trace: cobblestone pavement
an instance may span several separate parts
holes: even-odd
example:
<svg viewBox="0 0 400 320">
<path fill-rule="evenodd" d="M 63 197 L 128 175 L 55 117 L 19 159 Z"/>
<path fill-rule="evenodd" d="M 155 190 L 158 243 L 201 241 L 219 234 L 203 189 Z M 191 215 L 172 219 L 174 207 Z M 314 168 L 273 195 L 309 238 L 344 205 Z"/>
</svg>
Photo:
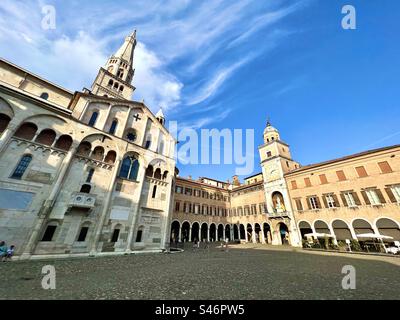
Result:
<svg viewBox="0 0 400 320">
<path fill-rule="evenodd" d="M 0 299 L 7 299 L 202 299 L 335 299 L 400 299 L 400 266 L 391 263 L 348 256 L 317 255 L 289 250 L 253 249 L 249 247 L 237 246 L 230 248 L 228 253 L 217 248 L 204 249 L 194 252 L 190 249 L 183 253 L 171 254 L 154 254 L 47 261 L 33 261 L 0 263 L 0 271 L 2 278 L 0 285 Z M 345 264 L 355 266 L 357 273 L 357 290 L 343 290 L 341 284 L 343 276 L 340 271 Z M 56 290 L 43 290 L 41 286 L 41 270 L 44 265 L 54 265 L 56 269 Z"/>
</svg>

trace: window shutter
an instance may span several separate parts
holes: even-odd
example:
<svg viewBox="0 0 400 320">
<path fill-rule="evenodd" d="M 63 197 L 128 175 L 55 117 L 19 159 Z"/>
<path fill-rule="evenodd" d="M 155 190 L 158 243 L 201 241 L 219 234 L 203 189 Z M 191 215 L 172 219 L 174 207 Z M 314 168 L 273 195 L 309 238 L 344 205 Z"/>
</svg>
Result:
<svg viewBox="0 0 400 320">
<path fill-rule="evenodd" d="M 310 201 L 310 198 L 307 198 L 307 206 L 309 210 L 313 210 L 312 209 Z"/>
<path fill-rule="evenodd" d="M 395 203 L 397 202 L 395 197 L 391 189 L 392 188 L 387 187 L 389 188 L 385 188 L 385 190 L 390 200 L 390 202 Z"/>
<path fill-rule="evenodd" d="M 348 204 L 345 196 L 342 192 L 340 195 L 342 200 L 343 205 L 346 207 L 348 207 Z"/>
<path fill-rule="evenodd" d="M 321 203 L 319 197 L 315 196 L 317 197 L 315 197 L 318 209 L 321 209 L 322 208 Z"/>
<path fill-rule="evenodd" d="M 332 196 L 335 202 L 335 207 L 340 207 L 339 199 L 338 198 L 336 194 L 333 194 Z"/>
<path fill-rule="evenodd" d="M 364 200 L 367 205 L 370 205 L 371 203 L 365 191 L 361 191 L 362 197 L 363 195 Z"/>
<path fill-rule="evenodd" d="M 379 162 L 378 165 L 379 166 L 381 171 L 383 174 L 387 173 L 391 173 L 393 172 L 391 167 L 389 163 L 386 161 L 382 162 Z"/>
<path fill-rule="evenodd" d="M 303 211 L 303 208 L 302 203 L 300 199 L 296 199 L 296 204 L 298 212 L 299 211 Z"/>
<path fill-rule="evenodd" d="M 327 196 L 328 195 L 324 195 L 322 196 L 325 207 L 325 208 L 329 208 L 329 206 L 326 198 Z M 317 202 L 318 204 L 318 201 Z"/>
<path fill-rule="evenodd" d="M 361 206 L 361 202 L 359 198 L 357 193 L 356 192 L 352 192 L 353 197 L 356 205 L 359 206 Z"/>
<path fill-rule="evenodd" d="M 386 201 L 380 189 L 377 189 L 375 190 L 377 195 L 379 199 L 381 204 L 385 204 L 386 202 Z"/>
</svg>

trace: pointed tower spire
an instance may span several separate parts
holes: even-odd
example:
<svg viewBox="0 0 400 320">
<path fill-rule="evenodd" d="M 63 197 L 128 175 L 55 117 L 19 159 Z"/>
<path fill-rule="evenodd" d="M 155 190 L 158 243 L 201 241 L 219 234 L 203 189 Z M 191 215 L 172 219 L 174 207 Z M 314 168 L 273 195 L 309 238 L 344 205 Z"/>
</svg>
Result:
<svg viewBox="0 0 400 320">
<path fill-rule="evenodd" d="M 164 125 L 165 121 L 165 117 L 162 109 L 161 107 L 160 110 L 157 112 L 156 117 L 159 122 L 163 125 Z"/>
<path fill-rule="evenodd" d="M 135 89 L 131 84 L 134 74 L 133 64 L 135 47 L 137 43 L 136 36 L 136 30 L 125 38 L 124 42 L 114 55 L 109 58 L 104 68 L 101 68 L 92 86 L 92 93 L 97 95 L 130 100 Z"/>
</svg>

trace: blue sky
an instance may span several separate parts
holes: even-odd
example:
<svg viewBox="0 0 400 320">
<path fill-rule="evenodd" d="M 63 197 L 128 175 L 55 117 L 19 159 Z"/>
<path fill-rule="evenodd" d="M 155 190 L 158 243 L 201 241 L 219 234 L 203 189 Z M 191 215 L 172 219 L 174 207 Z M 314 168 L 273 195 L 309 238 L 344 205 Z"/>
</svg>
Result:
<svg viewBox="0 0 400 320">
<path fill-rule="evenodd" d="M 400 43 L 398 35 L 400 28 L 400 2 L 395 0 L 368 1 L 362 0 L 341 0 L 321 1 L 315 0 L 213 1 L 177 0 L 155 1 L 34 1 L 2 0 L 0 4 L 0 55 L 5 58 L 73 91 L 90 86 L 99 68 L 121 43 L 124 37 L 134 29 L 138 30 L 138 46 L 136 52 L 135 100 L 143 100 L 156 112 L 160 106 L 164 108 L 168 120 L 177 120 L 181 125 L 198 129 L 207 128 L 255 129 L 256 146 L 262 143 L 262 133 L 268 116 L 281 133 L 281 138 L 291 145 L 293 157 L 304 165 L 370 149 L 400 143 L 399 72 Z M 223 180 L 231 178 L 235 165 L 180 165 L 181 176 L 210 176 Z M 357 11 L 357 30 L 345 30 L 341 29 L 342 7 L 346 4 L 353 4 Z M 54 4 L 57 13 L 55 30 L 41 30 L 42 15 L 41 9 L 44 4 Z M 258 154 L 254 172 L 260 171 Z"/>
</svg>

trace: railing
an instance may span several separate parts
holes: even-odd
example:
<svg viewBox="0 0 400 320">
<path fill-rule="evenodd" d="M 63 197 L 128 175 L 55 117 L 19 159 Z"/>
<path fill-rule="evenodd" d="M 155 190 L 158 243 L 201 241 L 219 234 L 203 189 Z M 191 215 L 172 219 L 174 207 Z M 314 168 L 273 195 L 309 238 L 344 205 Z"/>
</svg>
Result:
<svg viewBox="0 0 400 320">
<path fill-rule="evenodd" d="M 96 195 L 85 193 L 78 192 L 80 193 L 76 193 L 72 194 L 70 201 L 68 205 L 71 209 L 73 207 L 77 208 L 88 209 L 88 210 L 93 209 L 96 201 Z"/>
</svg>

